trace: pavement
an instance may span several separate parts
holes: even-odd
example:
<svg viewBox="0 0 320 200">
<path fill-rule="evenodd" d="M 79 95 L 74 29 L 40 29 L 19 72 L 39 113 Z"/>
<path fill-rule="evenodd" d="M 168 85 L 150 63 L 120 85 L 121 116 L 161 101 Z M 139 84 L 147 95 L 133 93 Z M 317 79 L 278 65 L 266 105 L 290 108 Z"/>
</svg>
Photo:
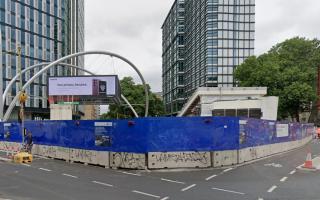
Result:
<svg viewBox="0 0 320 200">
<path fill-rule="evenodd" d="M 210 169 L 195 171 L 131 171 L 107 169 L 101 167 L 91 166 L 75 163 L 70 164 L 64 161 L 40 158 L 36 158 L 32 164 L 16 164 L 0 160 L 0 199 L 23 200 L 33 199 L 38 200 L 75 199 L 80 200 L 84 199 L 133 200 L 150 200 L 154 199 L 165 200 L 173 199 L 182 200 L 246 200 L 250 199 L 259 200 L 272 200 L 281 199 L 300 200 L 313 200 L 320 199 L 319 187 L 320 183 L 320 172 L 302 171 L 295 169 L 305 161 L 307 153 L 311 150 L 314 159 L 320 155 L 320 143 L 316 139 L 308 145 L 300 149 L 265 159 L 243 166 L 218 169 Z"/>
</svg>

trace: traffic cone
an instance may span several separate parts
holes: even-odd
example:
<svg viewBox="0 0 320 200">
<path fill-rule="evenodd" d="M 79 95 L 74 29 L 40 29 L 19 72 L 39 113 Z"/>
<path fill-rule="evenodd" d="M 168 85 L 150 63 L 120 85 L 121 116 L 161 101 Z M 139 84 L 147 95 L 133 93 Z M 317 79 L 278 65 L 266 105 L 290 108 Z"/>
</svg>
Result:
<svg viewBox="0 0 320 200">
<path fill-rule="evenodd" d="M 310 151 L 307 155 L 306 160 L 303 167 L 306 168 L 310 169 L 314 169 L 312 159 L 312 158 Z"/>
</svg>

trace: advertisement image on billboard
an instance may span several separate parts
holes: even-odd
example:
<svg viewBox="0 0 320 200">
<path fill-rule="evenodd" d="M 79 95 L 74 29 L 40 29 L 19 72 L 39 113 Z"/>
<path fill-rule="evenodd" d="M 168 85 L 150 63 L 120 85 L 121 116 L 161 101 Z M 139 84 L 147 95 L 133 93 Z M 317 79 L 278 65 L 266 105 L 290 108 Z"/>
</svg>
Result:
<svg viewBox="0 0 320 200">
<path fill-rule="evenodd" d="M 112 101 L 118 100 L 120 96 L 120 89 L 118 77 L 115 75 L 106 75 L 104 76 L 88 76 L 66 77 L 48 77 L 48 95 L 51 100 L 56 101 L 70 101 L 70 99 L 73 101 L 78 101 L 81 103 L 97 102 L 104 103 L 111 100 Z"/>
</svg>

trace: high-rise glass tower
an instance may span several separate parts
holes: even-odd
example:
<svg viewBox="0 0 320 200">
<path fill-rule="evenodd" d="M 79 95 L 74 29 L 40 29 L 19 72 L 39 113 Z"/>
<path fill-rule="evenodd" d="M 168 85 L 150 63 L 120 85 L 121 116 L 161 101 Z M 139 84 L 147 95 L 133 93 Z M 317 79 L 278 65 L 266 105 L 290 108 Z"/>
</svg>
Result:
<svg viewBox="0 0 320 200">
<path fill-rule="evenodd" d="M 248 57 L 254 54 L 255 22 L 255 0 L 176 0 L 173 5 L 162 27 L 163 35 L 163 61 L 162 65 L 163 71 L 163 98 L 165 103 L 166 111 L 171 114 L 176 114 L 187 100 L 198 87 L 229 87 L 236 86 L 233 76 L 234 69 Z"/>
<path fill-rule="evenodd" d="M 35 64 L 46 62 L 50 62 L 67 55 L 84 50 L 84 0 L 0 0 L 1 51 L 2 75 L 0 83 L 5 87 L 11 79 L 18 71 L 18 55 L 16 54 L 18 47 L 21 47 L 21 68 L 24 69 Z M 57 66 L 41 76 L 26 90 L 30 97 L 26 104 L 26 115 L 28 118 L 45 117 L 49 116 L 46 81 L 48 76 L 57 76 L 74 74 L 75 72 L 62 66 Z M 6 106 L 10 103 L 18 91 L 20 79 L 8 94 L 12 95 L 6 99 Z M 23 77 L 23 84 L 34 75 L 39 69 L 28 71 Z M 83 58 L 77 58 L 70 61 L 73 65 L 84 66 Z"/>
</svg>

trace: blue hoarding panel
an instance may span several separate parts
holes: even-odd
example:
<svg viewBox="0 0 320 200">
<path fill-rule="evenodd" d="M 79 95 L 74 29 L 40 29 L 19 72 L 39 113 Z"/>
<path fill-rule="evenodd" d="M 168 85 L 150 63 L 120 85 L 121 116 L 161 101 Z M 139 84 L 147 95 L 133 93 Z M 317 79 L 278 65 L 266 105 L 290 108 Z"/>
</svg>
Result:
<svg viewBox="0 0 320 200">
<path fill-rule="evenodd" d="M 66 147 L 72 148 L 102 151 L 127 152 L 139 153 L 156 152 L 191 151 L 210 151 L 233 150 L 250 147 L 297 140 L 309 136 L 314 130 L 313 125 L 292 123 L 288 124 L 271 121 L 252 119 L 242 119 L 231 117 L 187 117 L 183 118 L 140 118 L 131 120 L 73 121 L 29 121 L 25 122 L 25 128 L 33 133 L 33 139 L 36 144 Z M 0 140 L 16 142 L 22 142 L 21 127 L 19 123 L 13 122 L 11 123 L 1 123 L 0 134 Z"/>
</svg>

